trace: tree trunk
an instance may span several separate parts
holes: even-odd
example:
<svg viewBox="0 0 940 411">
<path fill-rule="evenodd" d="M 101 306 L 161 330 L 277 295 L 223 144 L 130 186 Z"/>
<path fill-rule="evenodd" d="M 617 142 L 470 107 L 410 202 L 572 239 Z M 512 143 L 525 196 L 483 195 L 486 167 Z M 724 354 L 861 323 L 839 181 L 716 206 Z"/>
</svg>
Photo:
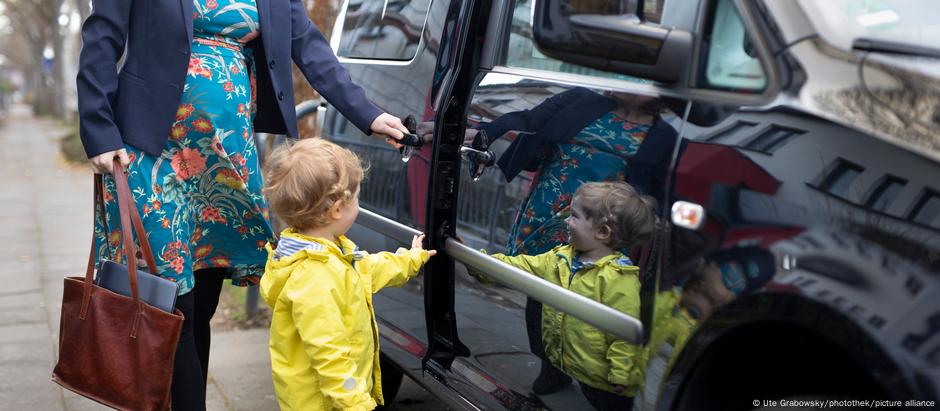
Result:
<svg viewBox="0 0 940 411">
<path fill-rule="evenodd" d="M 55 11 L 51 24 L 52 45 L 54 54 L 51 77 L 53 82 L 51 93 L 52 97 L 52 109 L 53 115 L 60 119 L 65 119 L 66 115 L 65 110 L 65 85 L 64 66 L 66 58 L 63 47 L 64 40 L 63 29 L 59 23 L 59 17 L 63 0 L 54 0 L 52 3 Z"/>
<path fill-rule="evenodd" d="M 34 115 L 41 116 L 52 114 L 52 97 L 49 88 L 49 76 L 46 75 L 43 66 L 43 48 L 38 48 L 34 52 L 34 67 L 39 67 L 39 69 L 33 71 L 33 96 L 32 106 Z"/>
<path fill-rule="evenodd" d="M 76 0 L 78 13 L 79 13 L 80 22 L 84 23 L 84 22 L 90 13 L 90 0 Z"/>
</svg>

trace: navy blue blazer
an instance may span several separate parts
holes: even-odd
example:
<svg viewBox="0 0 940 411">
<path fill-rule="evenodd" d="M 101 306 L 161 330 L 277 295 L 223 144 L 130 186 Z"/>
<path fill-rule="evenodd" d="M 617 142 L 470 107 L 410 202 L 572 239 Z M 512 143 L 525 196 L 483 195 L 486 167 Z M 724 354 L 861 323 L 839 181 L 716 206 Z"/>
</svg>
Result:
<svg viewBox="0 0 940 411">
<path fill-rule="evenodd" d="M 193 0 L 94 0 L 92 13 L 82 26 L 83 47 L 80 56 L 77 82 L 81 138 L 88 157 L 122 148 L 126 143 L 154 155 L 159 155 L 167 139 L 180 102 L 188 68 L 193 31 Z M 312 86 L 358 128 L 368 134 L 372 121 L 383 112 L 368 100 L 363 90 L 353 83 L 346 69 L 339 63 L 324 36 L 308 18 L 302 0 L 256 0 L 260 23 L 260 36 L 247 45 L 253 49 L 256 65 L 256 100 L 258 109 L 254 124 L 255 131 L 298 136 L 290 62 L 295 62 Z M 123 55 L 125 61 L 119 73 L 116 65 Z"/>
</svg>

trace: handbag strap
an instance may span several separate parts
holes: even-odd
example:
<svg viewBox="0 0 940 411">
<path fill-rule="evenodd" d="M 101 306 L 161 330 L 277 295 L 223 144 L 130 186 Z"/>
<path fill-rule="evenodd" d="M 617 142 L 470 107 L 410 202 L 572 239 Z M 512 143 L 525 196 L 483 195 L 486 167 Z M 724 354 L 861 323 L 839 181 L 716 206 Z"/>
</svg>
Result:
<svg viewBox="0 0 940 411">
<path fill-rule="evenodd" d="M 106 216 L 107 211 L 104 200 L 104 188 L 103 179 L 101 175 L 96 174 L 95 183 L 95 207 L 99 209 L 103 225 L 105 229 L 105 234 L 110 233 L 110 228 Z M 154 257 L 149 243 L 149 239 L 145 237 L 140 244 L 145 260 L 151 273 L 156 275 L 158 273 Z M 133 226 L 137 236 L 140 237 L 142 232 L 146 237 L 146 232 L 143 225 L 142 220 L 135 203 L 130 211 L 130 215 Z M 90 257 L 89 261 L 93 264 L 94 260 Z M 105 243 L 108 247 L 111 244 Z"/>
<path fill-rule="evenodd" d="M 129 188 L 126 172 L 115 156 L 112 175 L 115 182 L 121 223 L 122 239 L 124 243 L 123 249 L 133 298 L 139 304 L 139 298 L 137 276 L 137 256 L 134 240 L 134 232 L 136 231 L 143 255 L 148 266 L 152 273 L 157 274 L 156 263 L 139 213 Z M 87 307 L 90 300 L 95 262 L 94 231 L 85 278 L 85 287 L 80 318 L 84 319 L 87 312 Z M 103 176 L 96 173 L 94 184 L 94 196 L 95 206 L 101 213 L 106 225 Z"/>
</svg>

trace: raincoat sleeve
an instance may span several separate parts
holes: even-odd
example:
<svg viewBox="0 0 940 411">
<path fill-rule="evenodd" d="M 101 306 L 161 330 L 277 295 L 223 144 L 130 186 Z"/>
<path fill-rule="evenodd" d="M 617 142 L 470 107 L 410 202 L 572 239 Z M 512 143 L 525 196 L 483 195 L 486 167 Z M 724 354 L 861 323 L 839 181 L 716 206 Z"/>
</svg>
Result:
<svg viewBox="0 0 940 411">
<path fill-rule="evenodd" d="M 389 285 L 393 287 L 402 285 L 417 274 L 423 264 L 430 258 L 427 250 L 421 249 L 411 249 L 399 248 L 395 253 L 383 252 L 365 255 L 356 265 L 357 271 L 371 279 L 372 291 L 374 293 Z"/>
<path fill-rule="evenodd" d="M 643 382 L 642 364 L 643 360 L 643 346 L 631 344 L 619 339 L 610 339 L 611 343 L 608 348 L 606 357 L 611 366 L 608 376 L 608 383 L 615 385 L 621 385 L 627 388 L 627 393 L 631 393 L 637 388 L 642 386 Z M 604 291 L 602 295 L 602 303 L 624 313 L 638 318 L 640 309 L 639 284 L 638 278 L 634 275 L 618 275 L 612 278 L 608 278 L 606 284 L 599 284 Z"/>
<path fill-rule="evenodd" d="M 357 366 L 355 359 L 350 356 L 350 331 L 346 328 L 342 309 L 348 305 L 346 279 L 342 270 L 338 270 L 327 262 L 305 262 L 304 271 L 313 275 L 292 275 L 286 291 L 292 303 L 291 314 L 303 344 L 303 348 L 320 378 L 320 389 L 323 395 L 331 401 L 334 409 L 353 410 L 371 410 L 377 405 L 367 389 L 367 382 L 355 380 Z"/>
<path fill-rule="evenodd" d="M 491 254 L 492 257 L 505 263 L 538 276 L 544 278 L 548 275 L 549 270 L 557 265 L 555 254 L 555 249 L 545 253 L 533 256 L 527 255 L 508 256 L 501 254 Z"/>
</svg>

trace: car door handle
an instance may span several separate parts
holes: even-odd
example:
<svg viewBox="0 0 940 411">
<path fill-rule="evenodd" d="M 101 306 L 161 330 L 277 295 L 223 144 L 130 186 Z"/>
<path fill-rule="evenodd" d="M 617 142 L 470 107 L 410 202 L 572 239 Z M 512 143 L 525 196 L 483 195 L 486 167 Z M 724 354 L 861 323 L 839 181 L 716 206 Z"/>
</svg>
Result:
<svg viewBox="0 0 940 411">
<path fill-rule="evenodd" d="M 629 343 L 641 345 L 643 336 L 643 326 L 639 320 L 629 315 L 542 279 L 529 273 L 499 261 L 459 242 L 452 238 L 446 238 L 444 248 L 448 255 L 456 260 L 480 270 L 489 276 L 544 303 L 578 318 Z M 413 237 L 420 234 L 418 230 L 387 218 L 361 207 L 356 222 L 405 244 L 410 243 Z"/>
<path fill-rule="evenodd" d="M 514 289 L 522 292 L 533 298 L 580 319 L 631 344 L 641 344 L 643 339 L 643 327 L 640 320 L 615 309 L 561 287 L 518 268 L 513 267 L 463 244 L 452 238 L 447 238 L 445 242 L 445 252 L 456 260 L 482 271 L 487 275 Z"/>
</svg>

